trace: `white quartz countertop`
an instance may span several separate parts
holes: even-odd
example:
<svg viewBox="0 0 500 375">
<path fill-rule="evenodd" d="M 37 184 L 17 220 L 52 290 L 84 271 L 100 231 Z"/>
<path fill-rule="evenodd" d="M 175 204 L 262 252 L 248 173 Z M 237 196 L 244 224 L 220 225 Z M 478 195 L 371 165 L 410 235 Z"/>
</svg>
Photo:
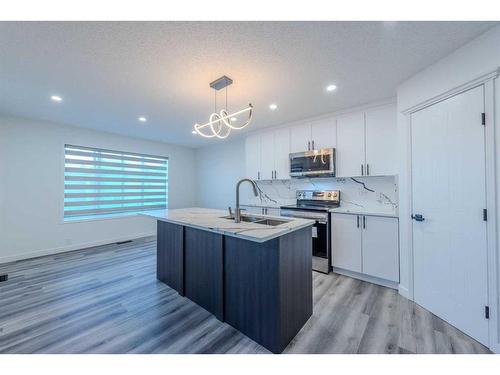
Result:
<svg viewBox="0 0 500 375">
<path fill-rule="evenodd" d="M 257 215 L 267 218 L 279 218 L 288 222 L 275 226 L 271 226 L 247 222 L 236 223 L 232 220 L 223 217 L 228 215 L 227 211 L 203 208 L 183 208 L 181 209 L 172 209 L 149 211 L 142 212 L 141 215 L 150 217 L 159 220 L 191 227 L 225 235 L 244 239 L 257 242 L 264 242 L 306 227 L 313 224 L 313 221 L 304 219 L 263 215 Z"/>
</svg>

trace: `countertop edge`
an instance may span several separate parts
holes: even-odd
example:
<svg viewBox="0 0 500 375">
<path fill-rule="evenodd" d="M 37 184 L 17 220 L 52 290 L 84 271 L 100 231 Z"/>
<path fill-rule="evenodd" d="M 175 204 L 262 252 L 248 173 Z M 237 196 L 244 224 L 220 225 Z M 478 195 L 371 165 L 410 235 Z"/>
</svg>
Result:
<svg viewBox="0 0 500 375">
<path fill-rule="evenodd" d="M 221 229 L 213 228 L 205 226 L 201 226 L 183 221 L 158 216 L 144 212 L 138 214 L 140 215 L 162 221 L 185 226 L 210 232 L 251 241 L 253 242 L 262 243 L 282 236 L 307 227 L 313 225 L 314 221 L 306 219 L 300 219 L 304 222 L 293 227 L 294 228 L 282 229 L 281 231 L 262 238 L 258 238 L 240 233 L 235 233 Z M 245 229 L 245 231 L 250 231 L 253 229 Z M 282 228 L 273 227 L 273 229 L 280 229 Z M 264 228 L 255 228 L 257 230 Z"/>
</svg>

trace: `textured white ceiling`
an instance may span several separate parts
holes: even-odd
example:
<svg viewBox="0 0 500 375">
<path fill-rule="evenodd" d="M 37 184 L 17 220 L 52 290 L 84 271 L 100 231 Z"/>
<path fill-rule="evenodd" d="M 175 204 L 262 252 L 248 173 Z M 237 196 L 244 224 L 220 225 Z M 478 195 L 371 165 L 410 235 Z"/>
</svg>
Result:
<svg viewBox="0 0 500 375">
<path fill-rule="evenodd" d="M 256 112 L 250 129 L 276 125 L 394 96 L 398 84 L 495 25 L 491 22 L 28 22 L 0 22 L 0 113 L 18 115 L 196 147 L 217 141 L 202 139 L 191 134 L 193 123 L 206 121 L 213 108 L 213 92 L 208 83 L 225 73 L 235 81 L 229 90 L 229 109 L 238 109 L 252 102 Z M 332 94 L 325 94 L 325 85 L 335 83 L 339 88 Z M 61 104 L 52 103 L 49 98 L 54 93 L 65 98 Z M 271 102 L 276 102 L 280 108 L 273 113 L 267 108 Z M 141 114 L 149 119 L 145 125 L 136 120 Z"/>
</svg>

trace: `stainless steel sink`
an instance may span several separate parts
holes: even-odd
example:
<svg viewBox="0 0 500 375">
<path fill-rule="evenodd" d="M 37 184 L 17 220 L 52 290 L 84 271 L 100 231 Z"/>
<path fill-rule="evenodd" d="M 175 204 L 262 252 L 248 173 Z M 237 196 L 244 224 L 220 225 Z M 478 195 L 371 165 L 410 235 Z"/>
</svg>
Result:
<svg viewBox="0 0 500 375">
<path fill-rule="evenodd" d="M 272 218 L 268 218 L 259 216 L 243 215 L 241 215 L 241 222 L 248 222 L 265 225 L 270 226 L 276 226 L 289 222 L 290 220 Z M 230 220 L 234 220 L 234 217 L 228 215 L 223 217 L 222 218 Z"/>
</svg>

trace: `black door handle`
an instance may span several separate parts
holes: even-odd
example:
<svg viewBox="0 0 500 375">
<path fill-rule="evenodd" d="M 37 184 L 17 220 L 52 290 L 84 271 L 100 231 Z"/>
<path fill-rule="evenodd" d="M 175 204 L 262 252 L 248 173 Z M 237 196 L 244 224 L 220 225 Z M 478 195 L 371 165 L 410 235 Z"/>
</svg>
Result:
<svg viewBox="0 0 500 375">
<path fill-rule="evenodd" d="M 414 214 L 416 215 L 411 215 L 411 217 L 413 220 L 421 222 L 425 220 L 423 216 L 420 214 Z"/>
</svg>

